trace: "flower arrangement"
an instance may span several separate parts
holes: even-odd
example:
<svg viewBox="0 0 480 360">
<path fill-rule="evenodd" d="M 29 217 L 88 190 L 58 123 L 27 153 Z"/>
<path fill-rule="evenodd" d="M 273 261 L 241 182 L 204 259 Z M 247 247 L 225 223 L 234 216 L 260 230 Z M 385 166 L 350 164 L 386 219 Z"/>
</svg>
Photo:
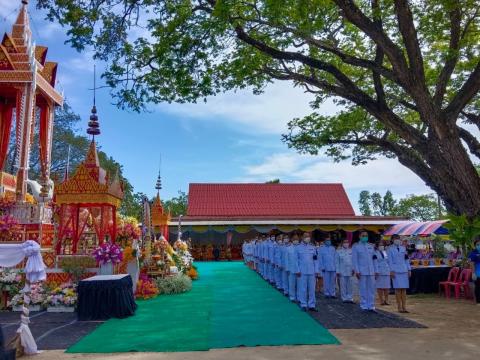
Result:
<svg viewBox="0 0 480 360">
<path fill-rule="evenodd" d="M 13 216 L 9 215 L 1 215 L 0 218 L 0 241 L 5 241 L 14 240 L 18 237 L 20 228 L 18 222 Z"/>
<path fill-rule="evenodd" d="M 46 306 L 59 307 L 73 307 L 76 305 L 78 297 L 77 296 L 76 285 L 72 283 L 64 283 L 59 286 L 55 287 L 50 291 L 46 297 L 45 302 Z"/>
<path fill-rule="evenodd" d="M 184 251 L 188 251 L 188 247 L 187 243 L 179 239 L 177 240 L 176 240 L 174 244 L 174 248 L 177 250 Z"/>
<path fill-rule="evenodd" d="M 12 293 L 17 293 L 21 285 L 23 278 L 20 270 L 16 270 L 5 268 L 0 268 L 0 291 L 6 291 Z"/>
<path fill-rule="evenodd" d="M 130 246 L 128 246 L 123 249 L 123 260 L 121 260 L 125 263 L 127 263 L 133 260 L 137 257 L 137 250 L 134 249 Z"/>
<path fill-rule="evenodd" d="M 27 293 L 28 298 L 30 299 L 29 304 L 32 305 L 43 305 L 45 301 L 46 297 L 46 291 L 41 283 L 34 283 L 30 285 L 30 292 Z M 12 298 L 8 305 L 13 307 L 20 306 L 24 304 L 24 291 L 22 290 Z"/>
<path fill-rule="evenodd" d="M 159 292 L 157 287 L 154 281 L 144 274 L 142 274 L 141 276 L 140 274 L 140 279 L 138 280 L 136 289 L 135 298 L 140 299 L 144 299 L 144 300 L 156 297 L 157 296 Z"/>
<path fill-rule="evenodd" d="M 122 262 L 123 257 L 122 249 L 118 245 L 106 242 L 93 251 L 93 256 L 97 262 L 102 265 L 109 263 L 116 264 Z"/>
<path fill-rule="evenodd" d="M 141 230 L 138 223 L 137 219 L 130 217 L 118 217 L 117 220 L 117 240 L 122 241 L 130 241 L 135 239 L 139 239 L 141 236 Z"/>
<path fill-rule="evenodd" d="M 198 278 L 198 272 L 196 268 L 192 264 L 192 267 L 187 271 L 187 275 L 193 280 L 197 280 Z"/>
<path fill-rule="evenodd" d="M 0 213 L 2 213 L 2 214 L 9 210 L 15 203 L 15 199 L 12 197 L 7 196 L 4 196 L 0 197 Z"/>
<path fill-rule="evenodd" d="M 191 278 L 183 274 L 179 274 L 177 275 L 171 276 L 164 278 L 160 278 L 156 280 L 157 285 L 159 293 L 167 295 L 172 294 L 178 294 L 192 290 L 192 282 Z"/>
</svg>

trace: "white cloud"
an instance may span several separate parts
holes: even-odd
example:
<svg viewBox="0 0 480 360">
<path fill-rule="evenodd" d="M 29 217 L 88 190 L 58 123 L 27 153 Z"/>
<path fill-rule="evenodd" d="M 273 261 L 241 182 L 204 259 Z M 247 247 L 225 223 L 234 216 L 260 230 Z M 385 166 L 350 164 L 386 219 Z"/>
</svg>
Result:
<svg viewBox="0 0 480 360">
<path fill-rule="evenodd" d="M 381 158 L 360 166 L 352 166 L 349 161 L 334 163 L 331 159 L 298 154 L 291 152 L 284 152 L 271 155 L 265 158 L 260 163 L 244 166 L 245 176 L 238 180 L 246 182 L 263 182 L 277 178 L 284 182 L 325 183 L 342 183 L 349 194 L 351 199 L 355 202 L 361 190 L 377 191 L 384 192 L 390 189 L 397 198 L 413 193 L 428 193 L 432 191 L 424 185 L 423 181 L 411 171 L 392 159 Z"/>
<path fill-rule="evenodd" d="M 189 119 L 213 120 L 221 121 L 224 125 L 227 121 L 244 132 L 251 133 L 281 134 L 287 130 L 287 122 L 296 117 L 301 117 L 310 113 L 309 102 L 313 99 L 312 95 L 304 93 L 300 88 L 294 88 L 291 82 L 277 82 L 267 87 L 264 94 L 257 96 L 252 94 L 251 90 L 242 90 L 235 92 L 231 92 L 208 98 L 207 103 L 189 104 L 160 104 L 159 109 Z M 333 103 L 328 103 L 321 109 L 325 113 L 333 113 L 335 109 Z"/>
</svg>

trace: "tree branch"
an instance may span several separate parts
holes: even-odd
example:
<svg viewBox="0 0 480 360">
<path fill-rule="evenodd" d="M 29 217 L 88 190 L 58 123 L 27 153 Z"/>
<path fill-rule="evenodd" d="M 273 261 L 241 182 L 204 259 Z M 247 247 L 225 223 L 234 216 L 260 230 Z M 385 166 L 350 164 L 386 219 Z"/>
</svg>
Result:
<svg viewBox="0 0 480 360">
<path fill-rule="evenodd" d="M 464 108 L 480 90 L 480 60 L 476 66 L 474 70 L 466 81 L 460 89 L 453 98 L 448 106 L 444 110 L 444 115 L 452 121 L 456 121 L 457 117 Z"/>
<path fill-rule="evenodd" d="M 461 30 L 461 13 L 459 5 L 458 5 L 449 12 L 449 16 L 451 25 L 450 34 L 449 49 L 447 53 L 447 58 L 438 78 L 434 96 L 434 102 L 436 106 L 441 106 L 448 82 L 449 81 L 457 62 L 459 58 L 459 53 Z"/>
<path fill-rule="evenodd" d="M 480 142 L 476 139 L 477 138 L 473 135 L 467 130 L 457 125 L 457 129 L 462 140 L 464 140 L 468 147 L 471 153 L 480 159 Z"/>
<path fill-rule="evenodd" d="M 411 11 L 410 7 L 407 0 L 394 0 L 395 6 L 394 6 L 397 17 L 399 27 L 407 53 L 409 61 L 409 66 L 412 70 L 414 75 L 414 81 L 425 85 L 425 79 L 423 59 Z"/>
<path fill-rule="evenodd" d="M 333 0 L 343 12 L 344 17 L 360 29 L 376 43 L 385 53 L 393 67 L 394 71 L 401 82 L 401 86 L 407 86 L 412 83 L 408 76 L 409 73 L 407 64 L 402 51 L 398 46 L 394 44 L 388 36 L 358 8 L 353 0 Z"/>
</svg>

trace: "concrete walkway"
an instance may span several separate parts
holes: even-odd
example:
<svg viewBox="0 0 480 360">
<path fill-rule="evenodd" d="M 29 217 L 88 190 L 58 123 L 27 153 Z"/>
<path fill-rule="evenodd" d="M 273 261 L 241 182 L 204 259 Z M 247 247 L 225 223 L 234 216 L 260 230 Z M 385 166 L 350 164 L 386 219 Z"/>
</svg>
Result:
<svg viewBox="0 0 480 360">
<path fill-rule="evenodd" d="M 163 353 L 134 353 L 93 355 L 73 354 L 66 354 L 61 351 L 47 351 L 33 358 L 37 360 L 75 359 L 148 360 L 152 359 L 165 360 L 245 360 L 276 360 L 293 359 L 297 360 L 340 359 L 363 360 L 393 360 L 399 359 L 406 360 L 410 359 L 415 360 L 443 359 L 468 360 L 478 358 L 480 351 L 480 307 L 464 300 L 447 300 L 434 296 L 421 296 L 409 298 L 411 312 L 408 317 L 427 326 L 427 329 L 384 329 L 334 330 L 330 331 L 343 343 L 339 346 L 324 345 L 318 346 L 290 346 L 220 349 L 201 352 Z M 386 310 L 394 311 L 394 304 Z"/>
</svg>

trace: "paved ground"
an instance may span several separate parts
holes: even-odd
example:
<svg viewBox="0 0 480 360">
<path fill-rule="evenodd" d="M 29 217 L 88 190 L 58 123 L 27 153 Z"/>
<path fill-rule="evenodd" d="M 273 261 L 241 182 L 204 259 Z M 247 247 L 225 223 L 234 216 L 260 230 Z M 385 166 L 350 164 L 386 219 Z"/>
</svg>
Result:
<svg viewBox="0 0 480 360">
<path fill-rule="evenodd" d="M 377 329 L 342 329 L 332 330 L 333 334 L 338 337 L 342 345 L 267 347 L 224 349 L 202 352 L 162 353 L 138 353 L 89 355 L 75 354 L 65 354 L 61 351 L 46 351 L 35 358 L 36 360 L 91 359 L 132 360 L 207 360 L 242 360 L 246 359 L 259 360 L 275 359 L 316 360 L 322 358 L 356 360 L 391 360 L 398 359 L 407 360 L 412 359 L 421 360 L 454 358 L 456 360 L 469 360 L 477 358 L 480 351 L 479 335 L 480 331 L 480 307 L 470 302 L 453 300 L 449 301 L 433 296 L 417 296 L 409 299 L 411 313 L 406 315 L 409 319 L 428 326 L 424 328 L 394 329 L 389 328 Z M 394 311 L 396 307 L 392 305 L 385 310 Z"/>
<path fill-rule="evenodd" d="M 32 312 L 30 315 L 30 328 L 39 348 L 47 350 L 56 349 L 65 349 L 78 341 L 83 337 L 94 330 L 102 322 L 94 321 L 90 321 L 80 322 L 76 320 L 77 317 L 75 313 L 49 313 L 44 311 L 39 313 Z M 6 339 L 12 338 L 17 330 L 20 316 L 19 312 L 2 312 L 0 314 L 0 323 Z"/>
</svg>

